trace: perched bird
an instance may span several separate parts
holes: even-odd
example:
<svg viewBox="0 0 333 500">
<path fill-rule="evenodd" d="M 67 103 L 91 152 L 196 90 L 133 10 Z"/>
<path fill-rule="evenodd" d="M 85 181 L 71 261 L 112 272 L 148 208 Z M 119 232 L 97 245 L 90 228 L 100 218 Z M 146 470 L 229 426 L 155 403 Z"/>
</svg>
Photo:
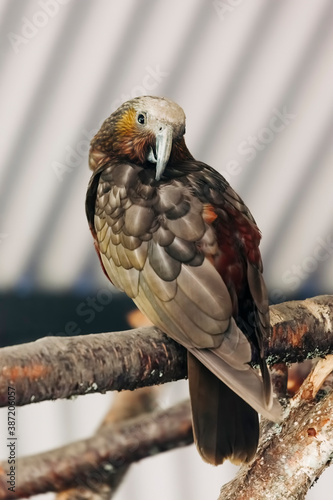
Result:
<svg viewBox="0 0 333 500">
<path fill-rule="evenodd" d="M 166 98 L 143 96 L 124 103 L 105 121 L 91 142 L 89 164 L 93 172 L 86 197 L 86 214 L 103 269 L 113 284 L 132 298 L 140 310 L 158 327 L 188 349 L 188 372 L 195 443 L 203 459 L 211 464 L 220 464 L 227 458 L 236 463 L 251 461 L 256 451 L 259 435 L 258 412 L 272 420 L 279 419 L 280 407 L 273 397 L 270 376 L 264 359 L 263 340 L 270 328 L 267 293 L 262 274 L 262 263 L 259 250 L 260 232 L 248 208 L 223 177 L 211 167 L 194 159 L 184 142 L 185 116 L 181 107 Z M 259 361 L 261 376 L 249 364 L 254 354 Z"/>
</svg>

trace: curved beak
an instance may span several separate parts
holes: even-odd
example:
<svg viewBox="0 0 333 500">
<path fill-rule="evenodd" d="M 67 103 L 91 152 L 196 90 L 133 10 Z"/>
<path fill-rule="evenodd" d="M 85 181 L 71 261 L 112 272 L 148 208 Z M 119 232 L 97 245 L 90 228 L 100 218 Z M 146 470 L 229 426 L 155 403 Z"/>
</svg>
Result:
<svg viewBox="0 0 333 500">
<path fill-rule="evenodd" d="M 172 145 L 173 131 L 171 125 L 159 124 L 158 127 L 158 131 L 156 134 L 156 158 L 152 149 L 149 153 L 148 160 L 156 164 L 156 171 L 155 180 L 159 181 L 162 176 L 168 162 L 170 156 Z"/>
</svg>

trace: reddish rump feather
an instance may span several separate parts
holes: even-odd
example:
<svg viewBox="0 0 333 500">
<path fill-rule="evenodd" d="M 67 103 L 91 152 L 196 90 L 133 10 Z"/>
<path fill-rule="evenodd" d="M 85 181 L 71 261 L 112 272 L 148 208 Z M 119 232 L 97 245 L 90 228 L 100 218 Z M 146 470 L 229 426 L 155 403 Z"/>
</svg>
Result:
<svg viewBox="0 0 333 500">
<path fill-rule="evenodd" d="M 237 317 L 238 309 L 238 301 L 242 296 L 247 287 L 247 261 L 255 265 L 260 269 L 261 263 L 261 258 L 259 248 L 259 244 L 261 236 L 260 232 L 256 225 L 251 223 L 244 215 L 233 207 L 228 204 L 223 209 L 219 208 L 215 209 L 212 205 L 205 205 L 204 210 L 204 216 L 206 223 L 211 224 L 215 229 L 219 251 L 215 257 L 213 263 L 229 290 L 233 306 L 233 314 Z"/>
<path fill-rule="evenodd" d="M 229 291 L 233 306 L 233 315 L 237 317 L 238 311 L 238 300 L 244 290 L 246 282 L 246 271 L 245 267 L 244 256 L 239 247 L 239 243 L 235 245 L 235 236 L 232 232 L 224 230 L 226 229 L 224 224 L 219 224 L 220 227 L 217 231 L 219 248 L 220 252 L 216 259 L 215 266 L 226 285 Z"/>
<path fill-rule="evenodd" d="M 234 227 L 235 234 L 239 234 L 239 239 L 242 243 L 247 258 L 250 263 L 256 265 L 258 268 L 261 264 L 261 255 L 259 250 L 259 246 L 261 238 L 261 234 L 259 229 L 255 224 L 250 222 L 243 214 L 234 209 L 233 209 L 231 214 L 235 223 L 235 229 Z"/>
</svg>

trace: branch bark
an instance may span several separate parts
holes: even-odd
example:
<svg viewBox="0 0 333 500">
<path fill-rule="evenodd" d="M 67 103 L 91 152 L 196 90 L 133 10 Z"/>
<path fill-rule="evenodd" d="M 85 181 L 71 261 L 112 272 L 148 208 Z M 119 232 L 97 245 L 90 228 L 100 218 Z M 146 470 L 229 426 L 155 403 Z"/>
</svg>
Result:
<svg viewBox="0 0 333 500">
<path fill-rule="evenodd" d="M 170 339 L 155 327 L 148 327 L 123 332 L 95 334 L 73 337 L 46 337 L 32 343 L 0 349 L 0 406 L 7 406 L 8 385 L 15 387 L 17 406 L 46 400 L 50 400 L 97 392 L 103 393 L 110 390 L 132 390 L 139 387 L 155 385 L 180 379 L 186 377 L 186 360 L 185 349 Z"/>
<path fill-rule="evenodd" d="M 155 327 L 145 327 L 123 332 L 97 334 L 74 337 L 47 337 L 32 343 L 0 349 L 0 406 L 7 406 L 7 386 L 14 386 L 16 391 L 16 405 L 23 405 L 39 401 L 69 397 L 94 392 L 129 389 L 168 382 L 186 377 L 186 350 Z M 269 364 L 301 361 L 311 358 L 325 355 L 333 352 L 333 296 L 327 295 L 301 301 L 288 302 L 271 307 L 271 317 L 272 333 L 270 338 L 266 340 L 266 356 Z"/>
<path fill-rule="evenodd" d="M 105 426 L 110 432 L 110 424 L 125 421 L 146 413 L 150 413 L 158 408 L 156 398 L 157 392 L 157 387 L 145 387 L 132 391 L 125 391 L 117 393 L 114 398 L 111 407 L 103 420 L 96 433 L 97 435 Z M 98 481 L 93 484 L 69 489 L 61 492 L 56 496 L 56 500 L 110 500 L 117 490 L 128 470 L 130 465 L 122 465 L 111 473 L 102 481 Z"/>
<path fill-rule="evenodd" d="M 333 295 L 323 295 L 300 301 L 291 301 L 272 306 L 270 308 L 270 317 L 272 330 L 270 338 L 266 345 L 266 352 L 269 364 L 302 362 L 307 359 L 322 357 L 333 352 Z"/>
<path fill-rule="evenodd" d="M 0 499 L 4 500 L 30 496 L 49 491 L 61 491 L 71 488 L 94 488 L 95 484 L 112 483 L 112 474 L 117 474 L 119 469 L 143 458 L 175 448 L 187 445 L 193 442 L 190 408 L 189 402 L 183 402 L 167 410 L 161 410 L 121 423 L 109 422 L 93 437 L 52 451 L 30 457 L 22 458 L 17 461 L 16 468 L 19 472 L 16 478 L 15 492 L 8 491 L 7 479 L 8 463 L 0 463 Z"/>
<path fill-rule="evenodd" d="M 250 500 L 262 498 L 269 500 L 303 500 L 310 487 L 314 482 L 330 464 L 333 459 L 333 393 L 332 388 L 316 395 L 325 378 L 333 367 L 332 355 L 325 360 L 320 360 L 305 381 L 285 412 L 285 419 L 281 425 L 269 425 L 267 431 L 263 432 L 255 459 L 248 465 L 242 467 L 234 479 L 222 487 L 218 500 Z"/>
</svg>

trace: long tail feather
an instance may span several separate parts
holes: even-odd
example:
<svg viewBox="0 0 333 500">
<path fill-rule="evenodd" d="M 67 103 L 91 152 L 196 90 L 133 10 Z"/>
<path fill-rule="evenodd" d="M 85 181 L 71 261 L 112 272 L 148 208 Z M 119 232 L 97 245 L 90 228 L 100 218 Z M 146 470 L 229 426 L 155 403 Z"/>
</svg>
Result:
<svg viewBox="0 0 333 500">
<path fill-rule="evenodd" d="M 227 458 L 237 464 L 250 461 L 255 454 L 257 448 L 259 436 L 259 422 L 257 412 L 215 376 L 192 354 L 188 352 L 188 371 L 193 423 L 194 438 L 199 452 L 204 460 L 214 465 L 220 464 Z"/>
<path fill-rule="evenodd" d="M 225 335 L 224 339 L 219 347 L 214 349 L 199 349 L 186 346 L 189 351 L 219 379 L 249 404 L 256 411 L 270 420 L 277 421 L 281 420 L 281 407 L 278 402 L 273 396 L 271 389 L 270 375 L 264 360 L 262 360 L 261 366 L 262 378 L 249 364 L 251 357 L 251 352 L 249 343 L 245 336 L 232 319 L 229 330 Z"/>
</svg>

